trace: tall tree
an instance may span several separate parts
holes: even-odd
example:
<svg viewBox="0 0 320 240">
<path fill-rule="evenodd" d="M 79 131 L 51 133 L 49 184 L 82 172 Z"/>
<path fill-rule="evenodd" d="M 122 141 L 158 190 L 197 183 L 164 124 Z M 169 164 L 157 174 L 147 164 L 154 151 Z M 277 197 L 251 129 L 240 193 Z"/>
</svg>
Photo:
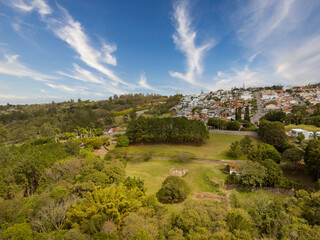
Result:
<svg viewBox="0 0 320 240">
<path fill-rule="evenodd" d="M 244 120 L 248 121 L 249 123 L 250 121 L 250 115 L 249 106 L 246 106 L 245 111 L 245 115 Z"/>
</svg>

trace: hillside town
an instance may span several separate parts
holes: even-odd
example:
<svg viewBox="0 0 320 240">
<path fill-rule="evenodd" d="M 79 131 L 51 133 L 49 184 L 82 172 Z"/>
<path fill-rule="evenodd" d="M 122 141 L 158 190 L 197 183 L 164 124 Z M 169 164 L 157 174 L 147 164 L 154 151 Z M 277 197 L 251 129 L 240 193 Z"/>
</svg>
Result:
<svg viewBox="0 0 320 240">
<path fill-rule="evenodd" d="M 173 117 L 185 117 L 189 119 L 195 119 L 200 120 L 206 123 L 209 118 L 218 118 L 227 122 L 236 119 L 236 109 L 241 109 L 241 117 L 244 118 L 245 111 L 245 107 L 249 106 L 251 121 L 253 124 L 261 117 L 268 112 L 273 110 L 278 111 L 282 111 L 287 114 L 291 112 L 292 106 L 299 105 L 314 105 L 320 102 L 320 87 L 301 86 L 303 87 L 278 87 L 281 89 L 266 89 L 256 88 L 224 90 L 219 90 L 214 92 L 188 95 L 183 96 L 179 104 L 170 109 L 174 112 Z M 260 112 L 259 118 L 253 117 Z M 312 113 L 313 109 L 308 109 L 307 112 Z"/>
</svg>

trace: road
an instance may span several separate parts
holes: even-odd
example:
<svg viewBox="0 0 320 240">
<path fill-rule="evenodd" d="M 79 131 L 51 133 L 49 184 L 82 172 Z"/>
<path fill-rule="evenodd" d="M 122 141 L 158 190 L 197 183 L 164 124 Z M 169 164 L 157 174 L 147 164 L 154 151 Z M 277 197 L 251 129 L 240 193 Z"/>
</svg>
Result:
<svg viewBox="0 0 320 240">
<path fill-rule="evenodd" d="M 298 105 L 306 105 L 304 101 L 302 101 L 300 97 L 296 96 L 294 96 L 295 100 L 300 104 Z"/>
<path fill-rule="evenodd" d="M 257 101 L 257 109 L 256 113 L 252 119 L 251 117 L 251 123 L 255 123 L 258 122 L 261 117 L 265 115 L 264 110 L 263 112 L 264 107 L 263 109 L 263 104 L 261 100 L 261 96 L 260 92 L 255 92 L 255 97 Z"/>
</svg>

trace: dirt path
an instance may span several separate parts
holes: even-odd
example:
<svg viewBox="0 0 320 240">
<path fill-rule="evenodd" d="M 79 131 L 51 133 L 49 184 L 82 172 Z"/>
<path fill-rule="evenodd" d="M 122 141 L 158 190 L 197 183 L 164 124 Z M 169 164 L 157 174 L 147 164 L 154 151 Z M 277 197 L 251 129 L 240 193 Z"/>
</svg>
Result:
<svg viewBox="0 0 320 240">
<path fill-rule="evenodd" d="M 186 159 L 185 162 L 192 161 L 207 163 L 214 163 L 218 164 L 232 162 L 243 162 L 247 160 L 233 160 L 219 159 L 213 160 L 215 159 L 198 158 L 188 158 L 190 159 Z M 160 159 L 177 160 L 178 158 L 179 157 L 170 156 L 152 156 L 152 159 Z"/>
</svg>

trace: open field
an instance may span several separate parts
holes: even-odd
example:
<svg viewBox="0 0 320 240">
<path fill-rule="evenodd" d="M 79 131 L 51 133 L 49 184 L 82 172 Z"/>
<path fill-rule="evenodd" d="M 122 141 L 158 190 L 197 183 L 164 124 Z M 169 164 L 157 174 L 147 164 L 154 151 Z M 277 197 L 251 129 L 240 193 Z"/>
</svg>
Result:
<svg viewBox="0 0 320 240">
<path fill-rule="evenodd" d="M 226 167 L 222 164 L 190 161 L 192 162 L 184 162 L 172 160 L 164 159 L 152 159 L 147 162 L 137 163 L 129 163 L 126 168 L 126 172 L 128 176 L 133 177 L 142 177 L 145 181 L 145 186 L 147 190 L 147 194 L 154 194 L 160 189 L 161 185 L 164 180 L 169 174 L 170 169 L 174 167 L 180 169 L 188 169 L 188 173 L 183 177 L 191 188 L 193 193 L 205 192 L 209 192 L 214 191 L 213 185 L 209 180 L 213 178 L 225 179 L 227 175 L 220 170 Z"/>
<path fill-rule="evenodd" d="M 232 160 L 233 158 L 228 155 L 227 152 L 231 143 L 237 140 L 241 140 L 244 136 L 239 136 L 231 135 L 210 133 L 210 137 L 205 144 L 199 146 L 195 145 L 188 145 L 166 144 L 160 144 L 132 145 L 131 147 L 136 149 L 143 150 L 149 150 L 154 152 L 154 155 L 161 156 L 176 156 L 180 154 L 178 153 L 184 152 L 191 153 L 194 157 L 198 158 L 211 159 L 223 159 Z M 242 156 L 239 160 L 246 160 L 246 156 Z M 255 140 L 256 144 L 259 140 Z"/>
</svg>

